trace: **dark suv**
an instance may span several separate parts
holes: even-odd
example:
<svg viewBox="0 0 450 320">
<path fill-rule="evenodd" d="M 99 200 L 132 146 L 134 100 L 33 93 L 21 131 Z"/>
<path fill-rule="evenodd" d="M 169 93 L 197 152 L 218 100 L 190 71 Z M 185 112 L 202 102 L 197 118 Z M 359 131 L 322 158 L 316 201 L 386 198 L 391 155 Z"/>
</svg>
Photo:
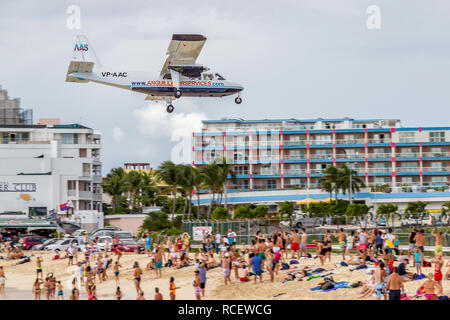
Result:
<svg viewBox="0 0 450 320">
<path fill-rule="evenodd" d="M 46 237 L 40 236 L 28 236 L 24 238 L 23 239 L 22 248 L 23 250 L 27 250 L 31 249 L 34 245 L 42 244 L 46 239 Z"/>
</svg>

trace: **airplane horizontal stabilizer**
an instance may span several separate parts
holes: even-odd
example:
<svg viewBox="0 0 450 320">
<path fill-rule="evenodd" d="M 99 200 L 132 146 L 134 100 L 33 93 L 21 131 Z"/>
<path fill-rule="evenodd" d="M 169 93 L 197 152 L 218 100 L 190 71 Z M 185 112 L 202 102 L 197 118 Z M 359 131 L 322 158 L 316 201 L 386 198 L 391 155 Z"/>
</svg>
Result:
<svg viewBox="0 0 450 320">
<path fill-rule="evenodd" d="M 76 61 L 71 61 L 69 65 L 66 78 L 66 82 L 89 82 L 89 80 L 83 79 L 75 76 L 71 76 L 72 73 L 87 73 L 92 72 L 94 66 L 94 62 Z"/>
</svg>

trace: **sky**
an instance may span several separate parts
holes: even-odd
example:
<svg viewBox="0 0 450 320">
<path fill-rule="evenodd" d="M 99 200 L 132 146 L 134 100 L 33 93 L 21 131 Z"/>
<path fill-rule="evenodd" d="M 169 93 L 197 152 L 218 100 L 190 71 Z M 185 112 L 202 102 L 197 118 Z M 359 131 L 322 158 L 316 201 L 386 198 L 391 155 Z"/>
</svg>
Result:
<svg viewBox="0 0 450 320">
<path fill-rule="evenodd" d="M 404 126 L 418 126 L 449 125 L 450 107 L 450 33 L 450 2 L 445 0 L 291 0 L 165 1 L 145 0 L 123 1 L 57 1 L 16 0 L 0 2 L 0 85 L 9 92 L 9 97 L 21 97 L 22 107 L 34 109 L 34 118 L 60 118 L 63 123 L 80 123 L 100 131 L 102 135 L 103 173 L 126 162 L 149 162 L 154 169 L 164 160 L 176 160 L 180 145 L 189 146 L 192 132 L 201 129 L 201 120 L 229 117 L 249 119 L 294 118 L 300 119 L 349 117 L 354 118 L 386 118 L 401 119 Z M 86 34 L 103 66 L 127 70 L 160 70 L 166 58 L 167 48 L 173 33 L 196 33 L 205 35 L 208 39 L 197 61 L 220 73 L 228 80 L 243 84 L 242 104 L 236 105 L 233 97 L 215 98 L 184 98 L 174 101 L 175 112 L 167 115 L 164 104 L 146 101 L 143 94 L 92 83 L 65 83 L 65 77 L 73 48 L 74 34 Z M 72 16 L 67 11 L 70 5 L 80 6 L 80 29 L 68 29 L 67 20 Z M 374 5 L 379 8 L 379 29 L 368 28 L 373 12 L 366 9 Z"/>
</svg>

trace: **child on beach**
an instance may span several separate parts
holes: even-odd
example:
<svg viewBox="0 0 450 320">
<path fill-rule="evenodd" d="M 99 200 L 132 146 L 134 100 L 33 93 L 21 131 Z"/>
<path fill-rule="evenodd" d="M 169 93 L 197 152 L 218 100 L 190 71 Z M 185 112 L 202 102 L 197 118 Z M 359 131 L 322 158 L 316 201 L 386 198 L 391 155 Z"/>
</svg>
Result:
<svg viewBox="0 0 450 320">
<path fill-rule="evenodd" d="M 123 295 L 122 294 L 122 293 L 119 286 L 116 288 L 115 297 L 116 300 L 121 300 Z"/>
<path fill-rule="evenodd" d="M 32 291 L 33 292 L 35 296 L 35 300 L 40 300 L 41 294 L 41 284 L 45 282 L 42 279 L 36 278 L 35 283 L 34 282 Z"/>
<path fill-rule="evenodd" d="M 159 292 L 159 288 L 157 287 L 155 287 L 155 293 L 154 300 L 163 300 L 163 297 L 161 293 Z"/>
<path fill-rule="evenodd" d="M 64 300 L 63 293 L 63 287 L 61 283 L 61 281 L 57 281 L 58 296 L 58 300 Z"/>
<path fill-rule="evenodd" d="M 195 288 L 195 295 L 197 300 L 201 300 L 201 292 L 200 281 L 199 270 L 195 270 L 195 279 L 193 284 Z"/>
<path fill-rule="evenodd" d="M 174 277 L 171 277 L 169 282 L 169 286 L 170 298 L 171 300 L 175 300 L 176 298 L 176 289 L 179 289 L 179 287 L 176 287 L 174 280 Z"/>
<path fill-rule="evenodd" d="M 419 274 L 423 273 L 422 272 L 421 268 L 422 264 L 421 259 L 421 252 L 419 248 L 415 248 L 414 256 L 415 258 L 416 273 Z"/>
</svg>

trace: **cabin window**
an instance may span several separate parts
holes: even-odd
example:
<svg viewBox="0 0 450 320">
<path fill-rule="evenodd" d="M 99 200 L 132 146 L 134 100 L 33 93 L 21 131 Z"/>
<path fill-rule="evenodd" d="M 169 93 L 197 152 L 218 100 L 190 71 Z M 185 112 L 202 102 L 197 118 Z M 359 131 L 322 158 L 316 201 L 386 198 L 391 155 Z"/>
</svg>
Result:
<svg viewBox="0 0 450 320">
<path fill-rule="evenodd" d="M 224 77 L 217 73 L 215 75 L 218 80 L 226 80 Z"/>
</svg>

